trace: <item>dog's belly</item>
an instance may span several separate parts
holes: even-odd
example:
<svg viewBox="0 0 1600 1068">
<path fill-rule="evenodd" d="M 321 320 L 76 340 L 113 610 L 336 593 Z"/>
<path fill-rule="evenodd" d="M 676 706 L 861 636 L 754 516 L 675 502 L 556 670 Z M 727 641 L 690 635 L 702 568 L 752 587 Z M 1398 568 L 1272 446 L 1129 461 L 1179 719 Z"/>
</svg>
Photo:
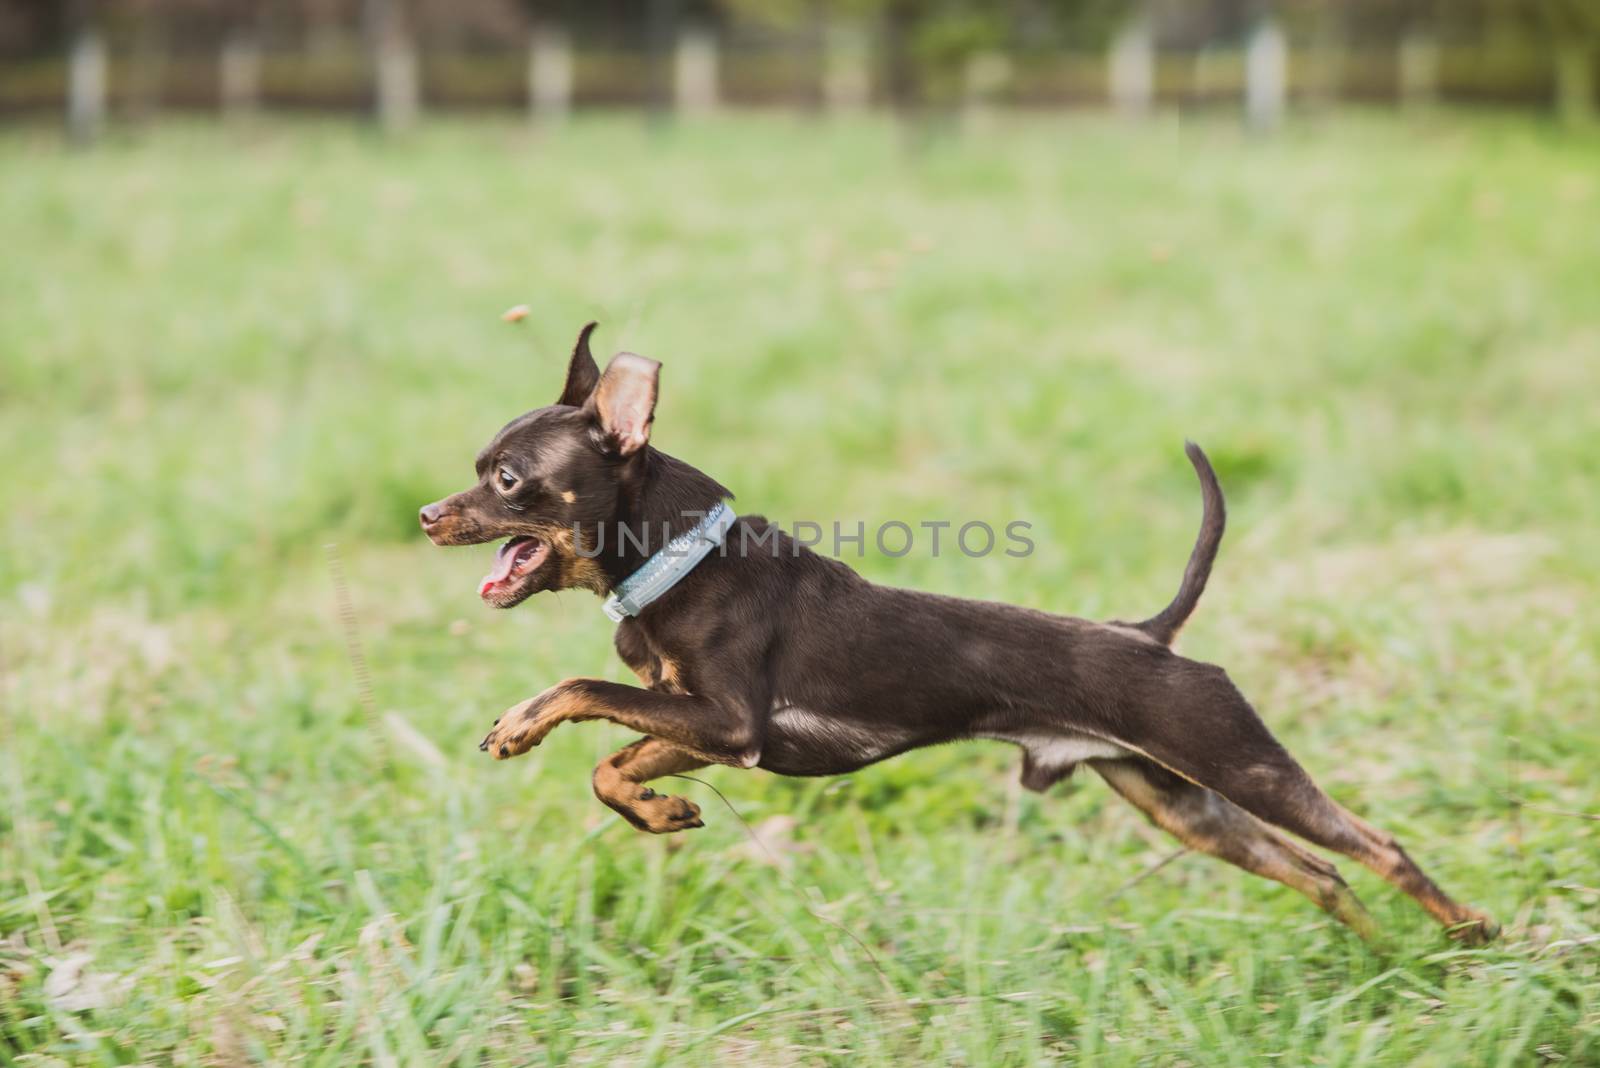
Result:
<svg viewBox="0 0 1600 1068">
<path fill-rule="evenodd" d="M 1065 773 L 1081 761 L 1097 759 L 1117 759 L 1135 755 L 1132 751 L 1120 745 L 1095 736 L 1069 730 L 1040 727 L 1020 729 L 982 730 L 975 737 L 1014 743 L 1024 749 L 1035 766 L 1042 771 Z"/>
<path fill-rule="evenodd" d="M 934 740 L 904 726 L 880 723 L 868 724 L 845 717 L 821 713 L 794 705 L 779 705 L 771 710 L 758 767 L 780 775 L 807 776 L 847 773 Z"/>
<path fill-rule="evenodd" d="M 847 773 L 918 747 L 946 741 L 977 738 L 1009 742 L 1024 748 L 1034 766 L 1042 772 L 1065 773 L 1082 760 L 1127 758 L 1135 753 L 1122 745 L 1080 732 L 1049 726 L 1020 728 L 983 725 L 974 730 L 951 733 L 886 722 L 867 723 L 845 716 L 822 713 L 799 706 L 782 704 L 771 709 L 759 767 L 781 775 L 811 776 Z"/>
</svg>

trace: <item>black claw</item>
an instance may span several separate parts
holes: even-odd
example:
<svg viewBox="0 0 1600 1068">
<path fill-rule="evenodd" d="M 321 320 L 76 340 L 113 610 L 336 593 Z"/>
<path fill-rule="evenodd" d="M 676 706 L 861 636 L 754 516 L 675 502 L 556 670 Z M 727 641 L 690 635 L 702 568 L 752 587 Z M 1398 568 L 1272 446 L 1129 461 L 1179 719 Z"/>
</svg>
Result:
<svg viewBox="0 0 1600 1068">
<path fill-rule="evenodd" d="M 496 718 L 493 722 L 492 726 L 498 726 L 499 722 L 500 722 L 500 718 Z"/>
<path fill-rule="evenodd" d="M 503 758 L 509 756 L 509 746 L 502 744 L 499 749 L 499 755 Z"/>
<path fill-rule="evenodd" d="M 639 800 L 649 800 L 654 799 L 658 796 L 651 788 L 645 788 L 639 796 Z"/>
<path fill-rule="evenodd" d="M 480 751 L 488 751 L 489 745 L 487 738 L 480 742 L 479 747 Z"/>
</svg>

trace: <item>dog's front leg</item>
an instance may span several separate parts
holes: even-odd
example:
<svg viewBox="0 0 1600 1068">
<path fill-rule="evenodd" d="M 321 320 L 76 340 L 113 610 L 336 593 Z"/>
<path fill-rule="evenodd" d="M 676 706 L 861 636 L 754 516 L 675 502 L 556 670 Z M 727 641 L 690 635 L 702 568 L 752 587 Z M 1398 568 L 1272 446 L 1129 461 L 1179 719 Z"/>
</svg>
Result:
<svg viewBox="0 0 1600 1068">
<path fill-rule="evenodd" d="M 505 712 L 479 746 L 499 760 L 519 755 L 539 744 L 561 722 L 605 719 L 657 738 L 709 762 L 749 768 L 759 762 L 767 702 L 733 687 L 692 694 L 662 693 L 598 679 L 568 679 Z"/>
</svg>

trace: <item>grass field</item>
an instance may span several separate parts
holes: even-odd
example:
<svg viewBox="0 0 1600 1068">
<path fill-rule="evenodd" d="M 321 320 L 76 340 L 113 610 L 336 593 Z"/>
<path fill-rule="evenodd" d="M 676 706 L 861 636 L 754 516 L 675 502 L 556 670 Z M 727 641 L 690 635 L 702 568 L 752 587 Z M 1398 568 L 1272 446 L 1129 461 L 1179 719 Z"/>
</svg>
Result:
<svg viewBox="0 0 1600 1068">
<path fill-rule="evenodd" d="M 626 119 L 589 119 L 540 141 L 513 124 L 453 123 L 389 144 L 339 125 L 264 126 L 247 136 L 172 126 L 69 157 L 42 131 L 0 136 L 0 531 L 0 1062 L 22 1064 L 710 1064 L 1499 1065 L 1600 1063 L 1600 552 L 1600 244 L 1600 144 L 1503 118 L 1322 119 L 1260 144 L 1221 124 L 1126 129 L 1086 120 L 1033 119 L 903 152 L 885 128 L 762 117 L 654 133 Z M 435 550 L 416 529 L 416 507 L 468 483 L 474 452 L 508 417 L 555 399 L 570 338 L 592 316 L 600 349 L 634 348 L 666 362 L 655 442 L 731 485 L 743 509 L 782 519 L 1031 521 L 1038 549 L 1029 559 L 868 555 L 858 566 L 880 580 L 1100 617 L 1153 613 L 1175 589 L 1200 510 L 1182 439 L 1207 445 L 1231 498 L 1231 532 L 1183 651 L 1225 664 L 1271 726 L 1338 800 L 1391 829 L 1448 889 L 1500 918 L 1505 936 L 1483 951 L 1457 948 L 1409 901 L 1346 861 L 1341 866 L 1389 936 L 1368 949 L 1293 892 L 1191 854 L 1151 871 L 1173 846 L 1087 773 L 1043 797 L 1019 791 L 1015 750 L 990 742 L 918 752 L 834 781 L 706 771 L 766 847 L 703 784 L 671 785 L 703 806 L 707 828 L 665 840 L 637 834 L 590 796 L 589 767 L 631 736 L 606 724 L 566 726 L 530 757 L 497 765 L 474 747 L 499 710 L 569 674 L 629 679 L 592 597 L 572 592 L 494 615 L 473 594 L 490 549 Z M 340 619 L 335 566 L 345 575 L 374 696 L 365 709 Z M 534 310 L 519 327 L 497 317 L 518 301 Z"/>
</svg>

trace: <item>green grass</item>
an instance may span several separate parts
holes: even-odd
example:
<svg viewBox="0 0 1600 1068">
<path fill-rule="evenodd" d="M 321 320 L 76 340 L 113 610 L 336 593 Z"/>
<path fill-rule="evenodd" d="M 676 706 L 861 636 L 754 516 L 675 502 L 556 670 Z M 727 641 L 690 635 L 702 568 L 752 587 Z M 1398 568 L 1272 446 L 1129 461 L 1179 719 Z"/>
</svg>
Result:
<svg viewBox="0 0 1600 1068">
<path fill-rule="evenodd" d="M 1600 430 L 1600 145 L 1506 119 L 1325 119 L 1252 144 L 1223 124 L 1133 128 L 1042 117 L 903 153 L 887 128 L 763 117 L 654 133 L 623 119 L 584 120 L 543 141 L 510 124 L 451 124 L 390 144 L 339 125 L 158 129 L 73 157 L 40 132 L 0 137 L 0 531 L 0 1061 L 21 1064 L 905 1064 L 1496 1065 L 1600 1063 L 1600 620 Z M 1446 887 L 1505 923 L 1504 939 L 1481 952 L 1457 949 L 1408 901 L 1348 862 L 1342 866 L 1390 938 L 1370 951 L 1295 894 L 1202 857 L 1184 856 L 1128 887 L 1172 846 L 1089 774 L 1039 798 L 1016 787 L 1016 752 L 991 742 L 917 752 L 846 778 L 806 782 L 713 768 L 702 775 L 771 841 L 776 867 L 706 786 L 675 784 L 705 809 L 706 829 L 664 840 L 636 834 L 589 795 L 589 767 L 631 736 L 607 724 L 565 726 L 529 758 L 496 765 L 474 747 L 499 710 L 569 674 L 626 678 L 595 602 L 574 592 L 493 615 L 473 595 L 489 550 L 434 550 L 415 529 L 416 506 L 466 484 L 474 452 L 508 417 L 554 399 L 571 336 L 593 316 L 604 351 L 630 346 L 666 362 L 656 441 L 733 486 L 743 509 L 785 519 L 1028 519 L 1039 548 L 1028 560 L 870 556 L 858 566 L 879 580 L 1099 617 L 1154 612 L 1175 587 L 1199 514 L 1182 438 L 1207 445 L 1231 497 L 1231 532 L 1184 651 L 1225 665 L 1282 738 L 1338 800 L 1390 828 Z M 348 576 L 377 706 L 364 712 L 341 629 L 328 543 Z M 497 313 L 526 300 L 534 315 L 514 328 Z"/>
</svg>

